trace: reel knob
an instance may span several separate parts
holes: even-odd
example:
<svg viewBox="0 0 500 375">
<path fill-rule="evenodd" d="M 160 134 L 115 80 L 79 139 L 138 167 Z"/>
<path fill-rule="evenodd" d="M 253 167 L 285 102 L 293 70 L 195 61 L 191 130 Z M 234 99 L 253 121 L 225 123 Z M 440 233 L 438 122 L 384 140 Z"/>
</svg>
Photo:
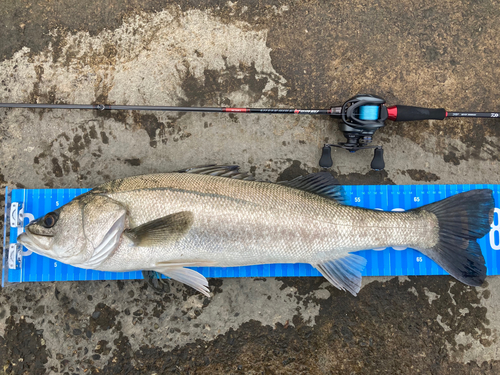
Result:
<svg viewBox="0 0 500 375">
<path fill-rule="evenodd" d="M 383 170 L 385 166 L 385 164 L 383 156 L 383 149 L 380 147 L 378 147 L 374 149 L 374 156 L 371 163 L 371 168 L 375 170 Z"/>
<path fill-rule="evenodd" d="M 331 155 L 331 149 L 330 145 L 324 145 L 324 147 L 322 149 L 322 154 L 319 163 L 320 167 L 325 168 L 330 168 L 333 164 L 332 158 Z"/>
</svg>

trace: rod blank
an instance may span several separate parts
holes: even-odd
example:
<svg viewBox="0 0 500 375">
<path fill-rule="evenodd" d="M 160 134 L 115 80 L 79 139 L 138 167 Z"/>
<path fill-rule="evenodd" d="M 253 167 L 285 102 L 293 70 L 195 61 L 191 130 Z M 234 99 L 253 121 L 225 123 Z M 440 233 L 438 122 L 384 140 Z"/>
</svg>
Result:
<svg viewBox="0 0 500 375">
<path fill-rule="evenodd" d="M 24 108 L 47 109 L 77 109 L 100 110 L 130 110 L 183 112 L 240 113 L 282 114 L 305 114 L 312 115 L 317 114 L 338 116 L 334 113 L 336 108 L 332 109 L 301 109 L 279 108 L 240 108 L 218 107 L 190 107 L 168 106 L 151 106 L 129 105 L 110 105 L 98 104 L 90 105 L 68 104 L 38 104 L 16 103 L 0 103 L 0 108 Z"/>
</svg>

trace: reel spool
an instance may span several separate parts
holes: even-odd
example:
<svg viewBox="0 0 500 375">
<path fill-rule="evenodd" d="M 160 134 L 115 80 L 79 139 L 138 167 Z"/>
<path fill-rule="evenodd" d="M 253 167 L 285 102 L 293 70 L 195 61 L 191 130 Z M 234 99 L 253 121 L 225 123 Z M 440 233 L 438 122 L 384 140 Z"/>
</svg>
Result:
<svg viewBox="0 0 500 375">
<path fill-rule="evenodd" d="M 322 150 L 322 155 L 318 165 L 323 168 L 329 168 L 334 164 L 331 155 L 331 147 L 336 147 L 345 149 L 351 152 L 355 152 L 364 149 L 374 149 L 374 156 L 371 163 L 371 168 L 375 170 L 380 170 L 384 169 L 385 165 L 382 146 L 374 145 L 369 145 L 372 141 L 372 137 L 376 130 L 384 126 L 388 116 L 388 112 L 385 105 L 385 100 L 377 96 L 365 94 L 367 95 L 358 95 L 345 102 L 342 107 L 336 109 L 332 108 L 331 112 L 333 117 L 339 117 L 338 112 L 340 108 L 342 122 L 339 123 L 339 128 L 343 133 L 347 141 L 336 144 L 325 144 Z"/>
</svg>

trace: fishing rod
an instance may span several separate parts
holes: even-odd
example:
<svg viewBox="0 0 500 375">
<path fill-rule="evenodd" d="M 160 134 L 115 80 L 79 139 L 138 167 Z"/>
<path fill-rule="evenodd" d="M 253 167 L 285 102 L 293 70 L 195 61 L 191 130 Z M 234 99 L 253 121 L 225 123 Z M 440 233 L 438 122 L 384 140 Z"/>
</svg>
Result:
<svg viewBox="0 0 500 375">
<path fill-rule="evenodd" d="M 323 168 L 330 168 L 333 164 L 330 148 L 335 147 L 354 152 L 365 149 L 374 149 L 374 156 L 371 163 L 371 168 L 375 170 L 383 170 L 385 166 L 382 146 L 376 145 L 371 145 L 373 135 L 376 130 L 384 126 L 386 120 L 399 121 L 442 120 L 449 117 L 490 118 L 499 118 L 499 112 L 449 112 L 442 108 L 428 108 L 400 105 L 387 107 L 383 98 L 374 95 L 362 94 L 353 97 L 340 106 L 336 106 L 328 109 L 260 108 L 199 107 L 155 106 L 121 105 L 93 104 L 89 105 L 8 103 L 0 103 L 0 108 L 64 109 L 95 110 L 103 111 L 108 110 L 164 111 L 175 112 L 235 113 L 280 114 L 319 115 L 328 115 L 334 118 L 342 120 L 339 124 L 339 128 L 344 134 L 346 141 L 335 144 L 324 144 L 319 164 Z"/>
</svg>

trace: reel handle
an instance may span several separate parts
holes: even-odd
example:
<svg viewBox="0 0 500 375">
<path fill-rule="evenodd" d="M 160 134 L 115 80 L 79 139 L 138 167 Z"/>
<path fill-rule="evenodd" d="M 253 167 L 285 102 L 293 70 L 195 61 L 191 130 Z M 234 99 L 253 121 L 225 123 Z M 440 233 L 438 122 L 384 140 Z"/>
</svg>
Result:
<svg viewBox="0 0 500 375">
<path fill-rule="evenodd" d="M 374 149 L 374 156 L 371 163 L 371 168 L 374 170 L 378 170 L 376 171 L 382 170 L 385 168 L 385 164 L 383 156 L 383 151 L 382 147 L 378 146 L 378 147 Z"/>
<path fill-rule="evenodd" d="M 328 145 L 324 145 L 324 147 L 322 149 L 322 154 L 319 163 L 320 167 L 325 168 L 330 168 L 333 164 L 332 158 L 331 155 L 331 147 Z"/>
</svg>

